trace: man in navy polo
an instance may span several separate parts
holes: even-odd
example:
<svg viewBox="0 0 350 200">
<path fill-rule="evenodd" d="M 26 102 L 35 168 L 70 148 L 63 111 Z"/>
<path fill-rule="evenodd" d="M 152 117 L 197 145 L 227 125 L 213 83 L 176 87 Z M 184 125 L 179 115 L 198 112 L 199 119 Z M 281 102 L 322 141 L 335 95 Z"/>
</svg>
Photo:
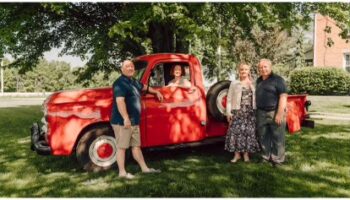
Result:
<svg viewBox="0 0 350 200">
<path fill-rule="evenodd" d="M 283 78 L 273 73 L 271 68 L 272 64 L 270 60 L 266 59 L 261 59 L 258 66 L 260 76 L 257 80 L 256 93 L 257 117 L 257 129 L 262 149 L 262 155 L 263 161 L 270 161 L 274 166 L 281 164 L 285 161 L 285 135 L 287 95 L 287 89 L 286 84 Z"/>
<path fill-rule="evenodd" d="M 116 137 L 117 147 L 117 161 L 119 172 L 119 177 L 129 179 L 135 178 L 133 174 L 126 172 L 125 165 L 125 152 L 131 145 L 133 158 L 137 161 L 143 173 L 155 173 L 161 171 L 149 167 L 146 165 L 140 146 L 141 146 L 139 125 L 140 121 L 141 105 L 141 91 L 148 89 L 149 92 L 155 94 L 160 101 L 164 100 L 162 94 L 158 91 L 141 83 L 133 78 L 135 71 L 135 67 L 132 61 L 126 59 L 122 64 L 121 70 L 122 74 L 113 84 L 113 97 L 114 99 L 112 108 L 111 123 Z"/>
</svg>

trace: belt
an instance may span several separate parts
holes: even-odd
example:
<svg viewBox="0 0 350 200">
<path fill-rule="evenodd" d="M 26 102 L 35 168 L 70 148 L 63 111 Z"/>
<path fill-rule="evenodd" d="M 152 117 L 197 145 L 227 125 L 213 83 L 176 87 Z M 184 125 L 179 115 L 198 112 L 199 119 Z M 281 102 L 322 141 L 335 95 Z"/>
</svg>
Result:
<svg viewBox="0 0 350 200">
<path fill-rule="evenodd" d="M 277 109 L 274 107 L 266 107 L 262 108 L 258 107 L 259 110 L 262 110 L 267 112 L 274 111 Z"/>
</svg>

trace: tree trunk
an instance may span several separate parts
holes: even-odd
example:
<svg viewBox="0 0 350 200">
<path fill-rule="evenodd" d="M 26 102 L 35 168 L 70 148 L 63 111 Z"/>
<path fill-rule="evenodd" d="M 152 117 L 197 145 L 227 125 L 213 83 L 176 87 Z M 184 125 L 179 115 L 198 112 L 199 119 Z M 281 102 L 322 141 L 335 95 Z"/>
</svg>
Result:
<svg viewBox="0 0 350 200">
<path fill-rule="evenodd" d="M 149 36 L 151 39 L 152 43 L 153 53 L 161 53 L 170 52 L 168 53 L 174 52 L 174 29 L 173 31 L 174 26 L 167 24 L 162 24 L 154 22 L 152 22 L 151 24 L 150 22 L 149 32 Z"/>
<path fill-rule="evenodd" d="M 182 36 L 181 35 L 177 35 L 176 38 L 176 48 L 175 52 L 178 53 L 189 53 L 189 42 L 184 40 Z"/>
<path fill-rule="evenodd" d="M 124 47 L 123 51 L 127 51 L 131 52 L 134 56 L 138 56 L 142 55 L 146 53 L 145 49 L 143 48 L 141 44 L 138 43 L 133 40 L 129 39 L 126 39 L 124 42 Z"/>
</svg>

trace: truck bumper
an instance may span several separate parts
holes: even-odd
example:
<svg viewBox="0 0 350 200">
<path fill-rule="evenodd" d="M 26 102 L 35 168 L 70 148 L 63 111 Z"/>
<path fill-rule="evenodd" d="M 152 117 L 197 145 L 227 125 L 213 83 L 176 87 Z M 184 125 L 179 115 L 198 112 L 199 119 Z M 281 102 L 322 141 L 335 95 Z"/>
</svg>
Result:
<svg viewBox="0 0 350 200">
<path fill-rule="evenodd" d="M 302 123 L 302 126 L 305 127 L 314 128 L 315 126 L 315 122 L 314 121 L 309 119 L 305 119 Z"/>
<path fill-rule="evenodd" d="M 310 115 L 308 114 L 306 114 L 305 119 L 302 123 L 302 126 L 305 127 L 314 128 L 315 126 L 315 122 L 312 120 L 310 120 Z M 311 102 L 312 101 L 308 100 L 304 103 L 306 104 L 304 105 L 306 109 L 307 112 L 310 105 L 311 107 Z"/>
<path fill-rule="evenodd" d="M 38 123 L 33 123 L 32 127 L 31 128 L 31 148 L 32 150 L 37 152 L 37 154 L 42 155 L 50 155 L 51 153 L 51 149 L 48 144 L 45 140 L 44 134 L 45 134 L 41 129 Z"/>
</svg>

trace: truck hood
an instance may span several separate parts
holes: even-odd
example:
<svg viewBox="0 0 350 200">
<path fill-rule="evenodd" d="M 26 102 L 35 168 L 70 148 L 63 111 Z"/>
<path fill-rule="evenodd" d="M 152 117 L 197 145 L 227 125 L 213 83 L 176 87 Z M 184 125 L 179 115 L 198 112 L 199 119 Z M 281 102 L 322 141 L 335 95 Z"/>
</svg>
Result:
<svg viewBox="0 0 350 200">
<path fill-rule="evenodd" d="M 94 102 L 98 100 L 107 99 L 112 99 L 113 94 L 112 92 L 112 88 L 110 87 L 107 87 L 103 88 L 86 89 L 74 90 L 70 90 L 57 92 L 53 93 L 49 98 L 48 96 L 47 102 L 50 104 L 56 104 L 73 103 Z"/>
</svg>

